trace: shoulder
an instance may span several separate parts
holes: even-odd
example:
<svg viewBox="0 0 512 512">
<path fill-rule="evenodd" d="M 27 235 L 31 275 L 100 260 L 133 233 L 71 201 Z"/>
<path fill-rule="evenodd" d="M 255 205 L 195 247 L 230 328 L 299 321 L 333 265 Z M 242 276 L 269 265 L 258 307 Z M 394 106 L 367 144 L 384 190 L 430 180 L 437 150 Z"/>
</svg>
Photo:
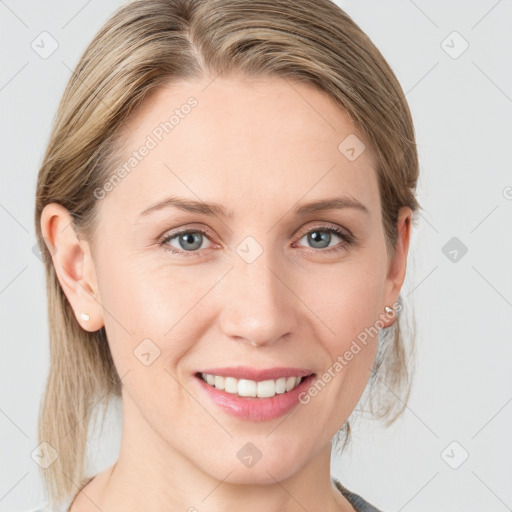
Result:
<svg viewBox="0 0 512 512">
<path fill-rule="evenodd" d="M 66 512 L 68 507 L 70 505 L 66 503 L 66 504 L 59 507 L 60 506 L 53 506 L 49 503 L 47 503 L 37 508 L 28 510 L 25 512 Z"/>
<path fill-rule="evenodd" d="M 345 487 L 337 480 L 333 478 L 333 482 L 336 487 L 345 497 L 355 509 L 358 512 L 384 512 L 372 505 L 359 495 L 349 490 Z M 67 512 L 70 505 L 73 500 L 72 497 L 60 506 L 53 506 L 48 503 L 40 507 L 26 512 Z M 89 481 L 93 479 L 90 477 Z"/>
<path fill-rule="evenodd" d="M 70 496 L 62 502 L 58 504 L 48 502 L 34 509 L 27 510 L 26 512 L 68 512 L 71 505 L 82 490 L 88 484 L 93 480 L 94 476 L 90 476 L 83 479 L 79 489 L 76 493 Z"/>
<path fill-rule="evenodd" d="M 357 512 L 384 512 L 377 508 L 368 502 L 363 498 L 359 495 L 349 490 L 345 487 L 337 480 L 333 478 L 333 482 L 336 487 L 351 504 Z"/>
<path fill-rule="evenodd" d="M 72 501 L 72 498 L 69 499 L 59 505 L 52 504 L 48 502 L 37 508 L 28 510 L 25 512 L 67 512 Z"/>
<path fill-rule="evenodd" d="M 53 503 L 49 501 L 38 507 L 33 509 L 27 510 L 24 512 L 68 512 L 71 505 L 75 497 L 74 495 L 70 496 L 62 502 L 58 503 Z"/>
</svg>

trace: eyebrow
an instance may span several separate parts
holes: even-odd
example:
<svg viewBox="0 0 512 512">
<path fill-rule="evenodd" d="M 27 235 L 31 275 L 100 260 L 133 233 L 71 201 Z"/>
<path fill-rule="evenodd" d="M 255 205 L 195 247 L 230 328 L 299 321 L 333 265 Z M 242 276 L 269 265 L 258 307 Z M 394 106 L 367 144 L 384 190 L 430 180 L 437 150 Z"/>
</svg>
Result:
<svg viewBox="0 0 512 512">
<path fill-rule="evenodd" d="M 235 215 L 232 210 L 228 210 L 219 203 L 209 203 L 188 199 L 170 196 L 149 207 L 142 212 L 139 216 L 144 216 L 154 211 L 160 210 L 165 208 L 172 207 L 185 211 L 210 216 L 219 216 L 231 218 Z M 304 216 L 313 213 L 327 210 L 351 208 L 356 209 L 366 214 L 370 213 L 367 207 L 357 200 L 350 197 L 334 197 L 304 204 L 295 210 L 295 216 Z"/>
</svg>

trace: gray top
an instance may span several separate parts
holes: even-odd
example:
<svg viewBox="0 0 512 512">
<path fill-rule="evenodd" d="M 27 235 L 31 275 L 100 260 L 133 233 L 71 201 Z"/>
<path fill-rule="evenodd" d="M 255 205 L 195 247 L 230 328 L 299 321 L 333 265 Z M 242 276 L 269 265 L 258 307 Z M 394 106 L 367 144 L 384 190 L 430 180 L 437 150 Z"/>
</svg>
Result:
<svg viewBox="0 0 512 512">
<path fill-rule="evenodd" d="M 359 495 L 350 491 L 346 488 L 338 481 L 336 479 L 332 479 L 336 487 L 344 496 L 351 504 L 357 512 L 383 512 L 371 504 L 364 499 Z"/>
<path fill-rule="evenodd" d="M 350 491 L 346 488 L 337 480 L 333 478 L 333 482 L 335 486 L 351 504 L 355 508 L 356 512 L 383 512 L 368 502 L 359 495 Z M 74 495 L 59 507 L 55 506 L 51 507 L 48 503 L 41 508 L 29 511 L 30 512 L 67 512 L 74 498 Z"/>
</svg>

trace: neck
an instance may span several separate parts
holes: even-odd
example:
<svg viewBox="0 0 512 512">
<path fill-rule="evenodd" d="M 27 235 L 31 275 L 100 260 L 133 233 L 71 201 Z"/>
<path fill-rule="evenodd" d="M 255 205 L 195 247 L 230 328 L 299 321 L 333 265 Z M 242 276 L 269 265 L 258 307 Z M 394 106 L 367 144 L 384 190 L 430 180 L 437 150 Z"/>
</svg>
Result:
<svg viewBox="0 0 512 512">
<path fill-rule="evenodd" d="M 123 415 L 123 432 L 119 457 L 115 464 L 103 480 L 102 486 L 94 505 L 107 512 L 146 510 L 157 512 L 167 512 L 171 510 L 184 510 L 189 512 L 239 510 L 246 512 L 295 512 L 309 510 L 353 512 L 352 506 L 331 482 L 330 473 L 331 443 L 326 444 L 315 454 L 304 454 L 308 460 L 294 473 L 283 478 L 268 471 L 255 477 L 258 482 L 233 483 L 239 466 L 235 466 L 225 474 L 213 476 L 191 460 L 175 446 L 169 445 L 151 428 L 129 400 L 124 400 Z"/>
</svg>

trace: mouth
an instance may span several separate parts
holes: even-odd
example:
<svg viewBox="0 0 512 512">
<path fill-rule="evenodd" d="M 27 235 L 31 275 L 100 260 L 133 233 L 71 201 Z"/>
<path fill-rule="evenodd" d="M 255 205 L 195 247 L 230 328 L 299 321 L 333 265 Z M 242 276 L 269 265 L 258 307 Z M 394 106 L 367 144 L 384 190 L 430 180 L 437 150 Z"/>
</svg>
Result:
<svg viewBox="0 0 512 512">
<path fill-rule="evenodd" d="M 195 376 L 201 379 L 210 386 L 227 393 L 236 395 L 240 397 L 265 398 L 269 398 L 279 394 L 284 394 L 289 392 L 296 388 L 307 376 L 298 376 L 280 377 L 276 379 L 268 379 L 259 381 L 248 379 L 238 379 L 232 376 L 215 375 L 210 373 L 198 372 Z"/>
<path fill-rule="evenodd" d="M 241 419 L 256 421 L 261 421 L 274 419 L 288 412 L 299 404 L 299 395 L 308 389 L 316 374 L 310 370 L 295 368 L 276 368 L 264 370 L 255 370 L 245 367 L 238 367 L 234 368 L 217 368 L 196 372 L 194 376 L 200 387 L 212 401 L 224 411 Z"/>
</svg>

